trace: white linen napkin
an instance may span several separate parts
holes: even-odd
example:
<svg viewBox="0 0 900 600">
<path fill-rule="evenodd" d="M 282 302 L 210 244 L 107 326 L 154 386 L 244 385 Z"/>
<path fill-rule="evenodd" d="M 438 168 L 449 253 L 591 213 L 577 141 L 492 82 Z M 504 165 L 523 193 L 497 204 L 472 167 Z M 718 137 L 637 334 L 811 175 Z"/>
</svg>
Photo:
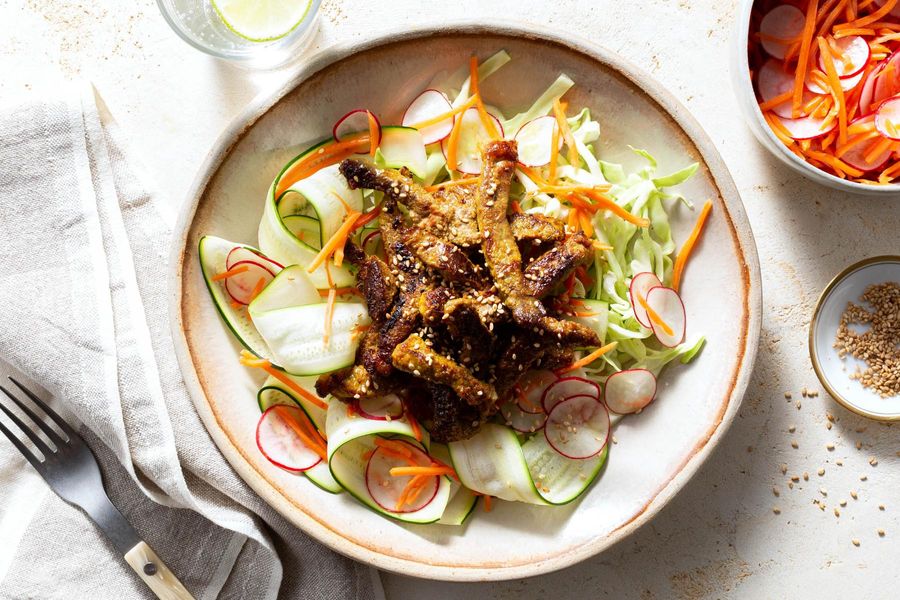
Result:
<svg viewBox="0 0 900 600">
<path fill-rule="evenodd" d="M 375 600 L 383 596 L 377 572 L 323 548 L 279 516 L 239 479 L 213 444 L 194 409 L 174 357 L 166 306 L 166 264 L 172 219 L 164 215 L 136 165 L 127 161 L 114 124 L 90 86 L 60 88 L 59 96 L 0 109 L 0 356 L 51 392 L 66 410 L 84 423 L 81 430 L 101 461 L 109 496 L 196 598 L 303 598 Z M 84 515 L 58 499 L 4 438 L 0 438 L 0 598 L 153 598 L 151 594 Z"/>
</svg>

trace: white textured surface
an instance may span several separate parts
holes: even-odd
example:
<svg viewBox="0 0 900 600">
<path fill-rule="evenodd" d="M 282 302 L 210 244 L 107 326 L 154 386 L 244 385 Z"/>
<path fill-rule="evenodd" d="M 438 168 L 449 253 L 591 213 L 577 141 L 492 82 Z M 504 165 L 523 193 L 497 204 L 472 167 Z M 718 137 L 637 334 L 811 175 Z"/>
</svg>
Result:
<svg viewBox="0 0 900 600">
<path fill-rule="evenodd" d="M 427 597 L 441 599 L 502 598 L 735 598 L 830 597 L 884 598 L 894 596 L 900 581 L 900 465 L 898 428 L 869 422 L 847 412 L 826 397 L 801 398 L 802 387 L 818 389 L 806 350 L 807 324 L 818 292 L 839 269 L 868 255 L 897 253 L 900 202 L 847 197 L 806 182 L 775 161 L 758 145 L 740 119 L 728 80 L 728 44 L 735 3 L 728 0 L 597 0 L 536 2 L 529 9 L 479 0 L 425 3 L 420 0 L 397 0 L 386 3 L 325 0 L 316 47 L 363 37 L 375 27 L 482 14 L 486 19 L 516 16 L 584 36 L 623 54 L 657 78 L 690 108 L 712 137 L 733 172 L 753 225 L 762 262 L 766 313 L 758 365 L 743 408 L 725 440 L 695 479 L 647 528 L 605 554 L 564 572 L 530 580 L 488 585 L 451 585 L 385 576 L 389 600 Z M 176 208 L 219 130 L 255 95 L 285 77 L 279 73 L 253 74 L 217 62 L 187 47 L 170 32 L 150 1 L 0 0 L 0 99 L 54 85 L 59 75 L 91 79 L 147 164 L 147 170 Z M 831 430 L 825 429 L 827 410 L 838 419 Z M 802 476 L 792 491 L 787 487 L 789 475 Z M 828 507 L 823 512 L 812 502 L 817 499 Z"/>
</svg>

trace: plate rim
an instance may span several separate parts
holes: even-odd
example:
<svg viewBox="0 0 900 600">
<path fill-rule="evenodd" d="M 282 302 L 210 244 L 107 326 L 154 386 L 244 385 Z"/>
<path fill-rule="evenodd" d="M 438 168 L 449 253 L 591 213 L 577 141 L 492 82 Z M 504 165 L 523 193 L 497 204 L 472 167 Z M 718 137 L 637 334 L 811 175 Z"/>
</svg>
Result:
<svg viewBox="0 0 900 600">
<path fill-rule="evenodd" d="M 190 187 L 173 230 L 168 266 L 169 320 L 177 360 L 195 408 L 213 441 L 241 478 L 271 507 L 308 535 L 345 556 L 391 572 L 423 578 L 450 581 L 501 581 L 549 573 L 575 564 L 614 546 L 653 518 L 684 487 L 710 455 L 729 428 L 740 407 L 755 364 L 762 321 L 762 293 L 759 261 L 754 238 L 739 192 L 719 152 L 699 123 L 675 97 L 656 81 L 619 54 L 578 36 L 516 20 L 496 21 L 489 26 L 470 18 L 441 23 L 387 30 L 367 39 L 337 43 L 311 56 L 304 65 L 274 89 L 259 93 L 227 126 L 213 144 Z M 599 63 L 641 90 L 660 107 L 690 141 L 705 162 L 725 210 L 729 228 L 742 263 L 742 286 L 746 315 L 738 352 L 743 356 L 733 374 L 727 398 L 714 423 L 670 478 L 662 483 L 650 500 L 630 519 L 602 538 L 595 538 L 539 561 L 509 566 L 495 564 L 474 567 L 436 564 L 387 555 L 349 540 L 297 508 L 253 468 L 220 425 L 199 380 L 184 331 L 182 307 L 184 261 L 189 253 L 186 243 L 198 204 L 207 186 L 232 149 L 263 115 L 303 82 L 337 61 L 378 47 L 432 36 L 473 35 L 481 34 L 512 37 L 553 44 Z"/>
</svg>

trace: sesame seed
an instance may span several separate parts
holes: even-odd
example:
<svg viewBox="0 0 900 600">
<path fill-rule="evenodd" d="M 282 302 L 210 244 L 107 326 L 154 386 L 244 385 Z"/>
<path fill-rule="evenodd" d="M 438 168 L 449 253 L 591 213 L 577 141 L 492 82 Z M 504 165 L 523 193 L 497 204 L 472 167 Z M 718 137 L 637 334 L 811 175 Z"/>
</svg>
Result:
<svg viewBox="0 0 900 600">
<path fill-rule="evenodd" d="M 834 508 L 834 516 L 836 517 L 840 517 L 840 512 L 838 508 Z"/>
<path fill-rule="evenodd" d="M 858 547 L 860 546 L 860 542 L 859 540 L 854 538 L 851 541 L 854 546 Z"/>
<path fill-rule="evenodd" d="M 773 487 L 772 491 L 773 493 L 776 497 L 780 496 L 780 492 L 778 488 L 777 487 Z"/>
<path fill-rule="evenodd" d="M 823 476 L 825 473 L 825 469 L 823 468 L 819 468 L 817 472 L 817 473 L 819 476 Z"/>
<path fill-rule="evenodd" d="M 869 461 L 868 461 L 871 466 L 877 466 L 878 462 L 877 458 L 873 456 L 869 458 Z"/>
<path fill-rule="evenodd" d="M 792 448 L 797 449 L 798 449 L 799 446 L 797 442 L 796 441 L 792 441 L 791 444 Z"/>
<path fill-rule="evenodd" d="M 876 530 L 876 532 L 879 537 L 884 537 L 886 534 L 885 530 L 880 528 Z"/>
<path fill-rule="evenodd" d="M 777 515 L 781 514 L 781 510 L 778 506 L 772 508 L 773 513 Z"/>
<path fill-rule="evenodd" d="M 792 425 L 788 427 L 788 432 L 793 433 L 796 431 L 796 426 Z"/>
<path fill-rule="evenodd" d="M 856 491 L 854 490 L 852 490 L 849 492 L 852 499 L 856 500 L 858 499 L 858 495 Z"/>
</svg>

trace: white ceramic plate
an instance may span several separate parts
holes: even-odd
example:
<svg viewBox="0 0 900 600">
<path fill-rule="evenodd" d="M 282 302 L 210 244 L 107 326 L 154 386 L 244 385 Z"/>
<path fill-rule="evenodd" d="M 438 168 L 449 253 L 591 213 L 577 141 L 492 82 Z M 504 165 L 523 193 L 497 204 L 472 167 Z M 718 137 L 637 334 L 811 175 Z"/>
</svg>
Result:
<svg viewBox="0 0 900 600">
<path fill-rule="evenodd" d="M 815 370 L 822 384 L 836 400 L 850 410 L 864 416 L 880 420 L 900 420 L 900 396 L 885 398 L 850 378 L 857 368 L 866 369 L 865 363 L 849 356 L 842 360 L 833 346 L 841 316 L 849 303 L 862 304 L 860 297 L 869 285 L 900 281 L 900 256 L 873 257 L 850 266 L 836 277 L 825 289 L 820 298 L 810 325 L 810 355 Z"/>
<path fill-rule="evenodd" d="M 711 142 L 682 106 L 647 77 L 610 52 L 566 35 L 554 36 L 518 26 L 460 25 L 390 34 L 362 44 L 334 49 L 317 57 L 285 87 L 254 102 L 222 136 L 201 171 L 183 212 L 173 255 L 171 311 L 178 356 L 198 411 L 216 443 L 240 475 L 269 503 L 307 533 L 337 551 L 380 568 L 415 576 L 452 580 L 492 580 L 524 577 L 562 568 L 600 552 L 647 522 L 688 481 L 721 437 L 737 411 L 753 366 L 760 326 L 761 297 L 757 255 L 745 213 L 733 182 Z M 398 122 L 406 106 L 437 72 L 462 66 L 473 52 L 483 58 L 502 48 L 510 52 L 514 60 L 483 84 L 483 92 L 488 100 L 510 112 L 526 107 L 563 70 L 577 83 L 567 97 L 572 107 L 590 106 L 604 131 L 600 149 L 605 160 L 639 165 L 627 144 L 646 149 L 658 157 L 662 174 L 698 160 L 701 169 L 681 191 L 701 204 L 708 198 L 715 202 L 712 215 L 682 284 L 690 333 L 708 335 L 707 348 L 691 366 L 668 369 L 661 381 L 659 400 L 640 416 L 626 419 L 617 429 L 607 468 L 588 494 L 570 506 L 550 508 L 500 502 L 490 514 L 479 509 L 464 528 L 402 525 L 370 512 L 348 495 L 333 496 L 269 464 L 257 451 L 252 435 L 259 414 L 254 395 L 260 379 L 237 364 L 238 346 L 219 319 L 204 287 L 196 253 L 198 240 L 204 233 L 254 243 L 266 190 L 284 163 L 312 142 L 328 135 L 335 120 L 352 108 L 371 108 L 387 123 Z M 683 208 L 675 209 L 674 230 L 677 242 L 683 242 L 697 215 Z"/>
</svg>

